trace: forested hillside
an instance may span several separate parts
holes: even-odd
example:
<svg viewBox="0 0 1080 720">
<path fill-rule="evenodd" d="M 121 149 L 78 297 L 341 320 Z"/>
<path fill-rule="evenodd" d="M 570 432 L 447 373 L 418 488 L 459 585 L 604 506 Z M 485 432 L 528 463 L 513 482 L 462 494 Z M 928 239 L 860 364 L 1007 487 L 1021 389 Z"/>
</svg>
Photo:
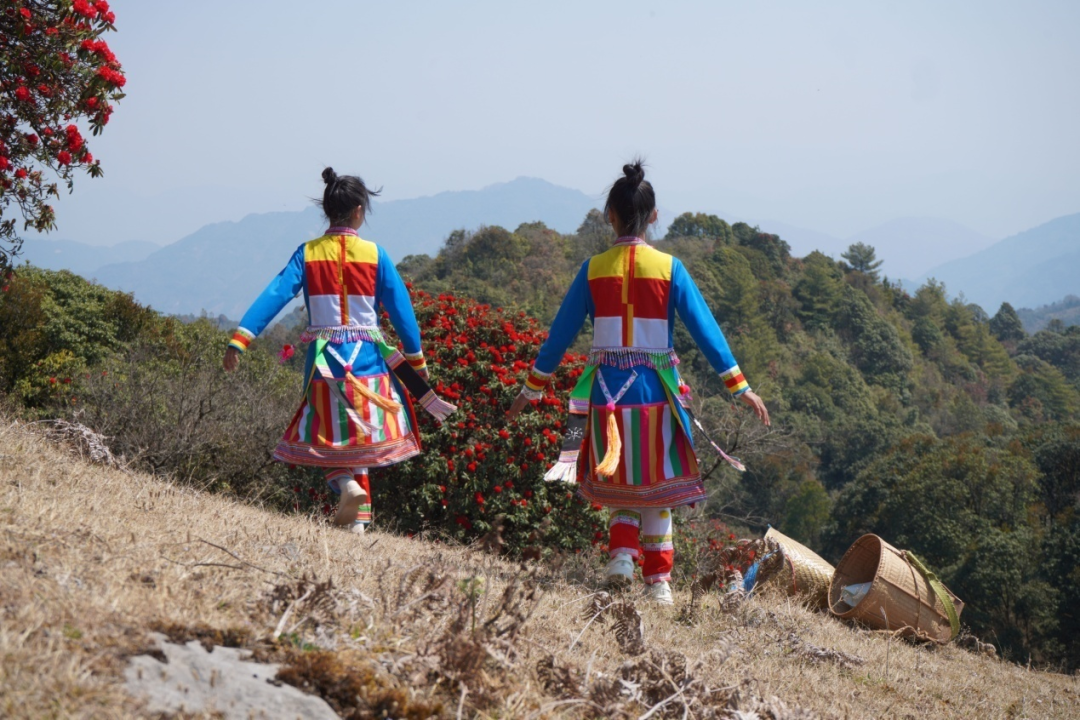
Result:
<svg viewBox="0 0 1080 720">
<path fill-rule="evenodd" d="M 1080 519 L 1080 329 L 1060 325 L 1029 336 L 1013 308 L 1005 304 L 990 317 L 976 306 L 946 301 L 945 287 L 930 284 L 911 295 L 879 278 L 873 249 L 855 245 L 840 263 L 818 253 L 796 259 L 782 238 L 708 215 L 683 215 L 657 246 L 682 258 L 711 305 L 752 385 L 770 406 L 775 426 L 765 431 L 741 405 L 735 408 L 683 328 L 676 329 L 676 344 L 702 417 L 716 438 L 750 467 L 745 476 L 715 465 L 708 469 L 711 501 L 682 517 L 681 538 L 697 538 L 714 521 L 760 533 L 771 523 L 835 560 L 859 534 L 871 531 L 919 554 L 967 604 L 962 621 L 1014 660 L 1080 667 Z M 452 234 L 437 257 L 408 256 L 399 267 L 413 282 L 415 301 L 438 390 L 462 406 L 462 416 L 447 427 L 421 422 L 427 452 L 422 458 L 375 476 L 376 522 L 392 528 L 460 541 L 478 537 L 504 522 L 507 552 L 530 555 L 597 551 L 604 519 L 560 487 L 541 482 L 544 466 L 556 456 L 565 397 L 551 396 L 510 429 L 501 419 L 577 267 L 611 240 L 610 229 L 594 211 L 574 234 L 560 234 L 538 223 Z M 13 411 L 29 417 L 74 419 L 107 436 L 112 449 L 140 467 L 289 511 L 330 511 L 321 477 L 268 462 L 273 445 L 295 408 L 303 354 L 279 362 L 275 355 L 300 332 L 281 324 L 254 344 L 236 376 L 224 377 L 219 360 L 228 335 L 205 319 L 185 326 L 69 273 L 25 269 L 0 296 L 0 396 Z M 690 578 L 697 555 L 683 540 L 678 577 Z M 572 357 L 558 383 L 565 389 L 577 370 Z"/>
<path fill-rule="evenodd" d="M 880 279 L 872 248 L 855 246 L 840 263 L 818 253 L 795 259 L 783 239 L 743 224 L 731 225 L 714 216 L 688 214 L 678 218 L 656 246 L 683 259 L 718 318 L 748 379 L 769 405 L 776 428 L 766 433 L 749 421 L 743 408 L 729 406 L 719 381 L 680 325 L 675 343 L 708 422 L 750 467 L 743 477 L 719 468 L 712 475 L 714 498 L 706 512 L 761 530 L 772 523 L 836 560 L 860 533 L 875 532 L 926 557 L 968 605 L 963 619 L 1018 658 L 1080 663 L 1080 564 L 1080 423 L 1080 326 L 1027 334 L 1012 306 L 1004 303 L 991 318 L 978 306 L 946 301 L 946 287 L 931 283 L 910 294 Z M 401 270 L 429 293 L 458 292 L 491 304 L 519 306 L 546 323 L 550 320 L 581 261 L 610 242 L 610 230 L 594 211 L 574 235 L 561 235 L 539 224 L 522 225 L 512 232 L 496 227 L 452 235 L 437 257 L 406 257 Z"/>
</svg>

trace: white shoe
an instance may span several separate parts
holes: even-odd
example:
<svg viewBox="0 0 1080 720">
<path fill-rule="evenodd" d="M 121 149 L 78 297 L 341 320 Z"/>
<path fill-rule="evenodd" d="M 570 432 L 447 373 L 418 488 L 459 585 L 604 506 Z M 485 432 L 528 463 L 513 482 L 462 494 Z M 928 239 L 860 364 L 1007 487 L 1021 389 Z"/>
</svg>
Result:
<svg viewBox="0 0 1080 720">
<path fill-rule="evenodd" d="M 608 585 L 628 585 L 633 581 L 635 564 L 634 560 L 628 553 L 618 553 L 607 564 L 605 573 Z"/>
<path fill-rule="evenodd" d="M 360 507 L 367 495 L 357 481 L 350 480 L 341 487 L 341 496 L 338 509 L 333 522 L 337 525 L 344 526 L 352 526 L 357 520 Z"/>
<path fill-rule="evenodd" d="M 646 595 L 649 600 L 657 604 L 664 605 L 673 605 L 674 603 L 672 592 L 668 581 L 660 581 L 646 586 Z"/>
</svg>

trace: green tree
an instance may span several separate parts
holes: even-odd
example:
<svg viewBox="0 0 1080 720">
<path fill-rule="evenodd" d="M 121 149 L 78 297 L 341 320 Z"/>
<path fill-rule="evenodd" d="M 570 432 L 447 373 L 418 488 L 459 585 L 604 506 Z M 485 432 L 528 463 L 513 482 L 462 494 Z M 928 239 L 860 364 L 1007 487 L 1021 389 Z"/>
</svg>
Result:
<svg viewBox="0 0 1080 720">
<path fill-rule="evenodd" d="M 831 507 L 831 502 L 825 488 L 817 480 L 807 479 L 799 486 L 797 494 L 793 495 L 787 502 L 783 530 L 795 539 L 811 546 L 819 546 L 819 540 L 822 529 L 828 521 Z"/>
<path fill-rule="evenodd" d="M 882 382 L 890 382 L 897 388 L 902 387 L 904 374 L 912 368 L 913 359 L 895 327 L 879 315 L 865 294 L 849 286 L 844 286 L 837 326 L 849 339 L 852 359 L 858 368 L 868 376 Z"/>
<path fill-rule="evenodd" d="M 802 277 L 794 287 L 794 294 L 801 304 L 799 315 L 808 328 L 824 328 L 829 326 L 839 306 L 843 293 L 843 282 L 836 264 L 822 253 L 815 251 L 804 259 Z"/>
<path fill-rule="evenodd" d="M 726 221 L 714 215 L 687 212 L 678 216 L 669 227 L 665 237 L 666 241 L 682 237 L 691 237 L 712 239 L 725 243 L 731 243 L 733 238 L 731 227 Z"/>
<path fill-rule="evenodd" d="M 1057 368 L 1034 356 L 1024 355 L 1015 358 L 1022 371 L 1008 388 L 1008 395 L 1011 406 L 1020 409 L 1031 421 L 1071 419 L 1076 413 L 1080 402 L 1077 391 Z"/>
<path fill-rule="evenodd" d="M 989 323 L 991 333 L 1001 342 L 1018 342 L 1024 340 L 1027 336 L 1019 316 L 1011 304 L 1004 302 Z"/>
<path fill-rule="evenodd" d="M 876 250 L 871 246 L 860 242 L 851 245 L 841 256 L 855 271 L 864 273 L 876 281 L 879 276 L 879 269 L 884 262 L 876 259 Z"/>
<path fill-rule="evenodd" d="M 601 211 L 594 209 L 589 211 L 575 234 L 572 244 L 571 259 L 578 264 L 590 257 L 606 250 L 610 247 L 614 238 L 613 230 Z"/>
</svg>

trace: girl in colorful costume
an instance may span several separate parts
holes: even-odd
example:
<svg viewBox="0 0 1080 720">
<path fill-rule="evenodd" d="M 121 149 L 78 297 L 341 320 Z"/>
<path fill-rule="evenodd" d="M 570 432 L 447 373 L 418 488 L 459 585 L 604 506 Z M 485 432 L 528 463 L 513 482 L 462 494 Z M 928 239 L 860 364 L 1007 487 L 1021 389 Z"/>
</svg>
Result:
<svg viewBox="0 0 1080 720">
<path fill-rule="evenodd" d="M 642 237 L 657 218 L 654 191 L 638 161 L 625 167 L 610 191 L 604 211 L 618 236 L 611 248 L 585 261 L 563 302 L 528 379 L 508 414 L 513 418 L 532 401 L 539 399 L 587 316 L 593 321 L 593 347 L 583 374 L 570 399 L 571 417 L 560 461 L 547 478 L 581 482 L 579 492 L 587 500 L 610 507 L 608 582 L 621 585 L 632 581 L 636 559 L 643 554 L 643 573 L 649 596 L 661 604 L 671 604 L 670 575 L 673 566 L 672 507 L 705 501 L 706 495 L 690 429 L 689 388 L 680 381 L 671 335 L 677 313 L 732 395 L 749 405 L 764 423 L 770 422 L 763 402 L 750 389 L 700 291 L 679 260 L 650 246 Z"/>
<path fill-rule="evenodd" d="M 420 454 L 421 446 L 412 403 L 402 385 L 440 421 L 457 408 L 438 399 L 426 382 L 427 372 L 417 323 L 406 286 L 384 249 L 357 236 L 374 195 L 357 176 L 339 176 L 329 167 L 322 173 L 326 185 L 321 205 L 330 225 L 325 234 L 300 246 L 243 317 L 225 353 L 224 368 L 230 372 L 238 366 L 239 356 L 276 316 L 302 289 L 310 323 L 301 340 L 309 343 L 305 366 L 303 400 L 273 455 L 280 462 L 325 468 L 328 485 L 342 497 L 334 523 L 361 534 L 371 520 L 369 468 L 393 465 Z M 379 328 L 377 311 L 383 307 L 402 342 L 404 354 L 387 344 Z"/>
</svg>

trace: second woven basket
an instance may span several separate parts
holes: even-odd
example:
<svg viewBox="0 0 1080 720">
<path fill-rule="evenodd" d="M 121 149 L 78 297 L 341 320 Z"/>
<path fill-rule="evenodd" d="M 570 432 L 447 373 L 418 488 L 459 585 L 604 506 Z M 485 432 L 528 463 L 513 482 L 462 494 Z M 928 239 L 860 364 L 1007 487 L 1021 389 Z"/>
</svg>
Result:
<svg viewBox="0 0 1080 720">
<path fill-rule="evenodd" d="M 774 580 L 791 595 L 804 597 L 811 605 L 824 608 L 828 606 L 828 594 L 834 571 L 833 566 L 805 546 L 770 527 L 764 538 L 778 542 L 784 554 L 784 563 Z"/>
<path fill-rule="evenodd" d="M 876 535 L 867 534 L 857 540 L 838 563 L 829 592 L 830 611 L 839 618 L 861 622 L 875 629 L 902 630 L 905 634 L 944 643 L 955 637 L 959 628 L 958 617 L 964 606 L 963 602 L 949 591 L 919 560 L 906 551 L 899 550 Z M 850 607 L 840 599 L 843 586 L 871 582 L 871 588 L 855 607 Z"/>
</svg>

